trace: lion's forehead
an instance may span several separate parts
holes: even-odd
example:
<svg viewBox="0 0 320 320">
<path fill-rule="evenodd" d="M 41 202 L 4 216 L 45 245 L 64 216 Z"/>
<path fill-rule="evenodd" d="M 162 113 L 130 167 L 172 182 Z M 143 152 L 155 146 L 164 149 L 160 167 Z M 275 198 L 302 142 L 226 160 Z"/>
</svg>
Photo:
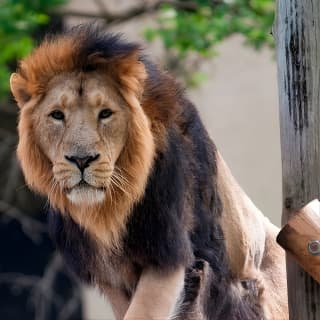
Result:
<svg viewBox="0 0 320 320">
<path fill-rule="evenodd" d="M 91 75 L 85 74 L 78 74 L 70 73 L 68 74 L 58 75 L 51 80 L 49 84 L 49 88 L 46 95 L 46 100 L 52 104 L 56 104 L 62 107 L 67 108 L 84 104 L 93 107 L 99 107 L 103 105 L 112 105 L 116 102 L 120 102 L 120 99 L 111 84 L 111 81 L 103 78 L 97 73 Z"/>
</svg>

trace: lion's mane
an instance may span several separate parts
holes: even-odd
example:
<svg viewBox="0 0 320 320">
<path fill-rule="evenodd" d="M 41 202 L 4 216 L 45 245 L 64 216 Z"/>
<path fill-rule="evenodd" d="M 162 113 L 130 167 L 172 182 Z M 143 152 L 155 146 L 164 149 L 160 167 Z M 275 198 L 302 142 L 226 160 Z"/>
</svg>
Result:
<svg viewBox="0 0 320 320">
<path fill-rule="evenodd" d="M 252 300 L 247 301 L 235 295 L 231 285 L 231 279 L 220 221 L 222 210 L 216 182 L 217 171 L 216 150 L 205 129 L 194 107 L 174 80 L 166 73 L 160 71 L 143 56 L 137 44 L 123 42 L 118 36 L 105 34 L 93 26 L 80 26 L 64 34 L 46 39 L 31 55 L 22 61 L 15 79 L 15 96 L 21 108 L 19 131 L 18 155 L 28 184 L 37 191 L 48 196 L 54 210 L 49 216 L 51 229 L 55 242 L 69 264 L 81 279 L 104 287 L 115 274 L 124 276 L 122 285 L 134 289 L 142 269 L 151 267 L 165 271 L 181 266 L 190 267 L 197 260 L 207 261 L 213 275 L 209 282 L 204 304 L 208 319 L 261 319 L 257 293 L 252 289 L 247 290 Z M 130 109 L 131 116 L 127 143 L 117 162 L 128 182 L 126 191 L 116 190 L 112 203 L 108 197 L 104 204 L 93 208 L 88 220 L 80 227 L 74 212 L 60 191 L 51 193 L 52 165 L 38 145 L 34 132 L 33 110 L 46 93 L 48 82 L 57 75 L 74 71 L 89 72 L 93 70 L 104 72 L 114 79 L 119 93 L 126 101 Z M 187 290 L 183 302 L 188 305 L 190 297 Z M 122 250 L 115 253 L 114 245 Z M 130 299 L 131 291 L 125 292 Z M 106 241 L 102 243 L 91 239 Z"/>
<path fill-rule="evenodd" d="M 107 241 L 118 242 L 119 238 L 132 207 L 143 195 L 145 187 L 155 154 L 165 148 L 166 134 L 166 125 L 173 120 L 171 116 L 173 112 L 169 107 L 177 104 L 178 89 L 172 78 L 164 73 L 159 80 L 159 75 L 145 62 L 140 54 L 140 47 L 136 44 L 123 42 L 119 36 L 106 34 L 93 25 L 77 27 L 62 35 L 49 37 L 36 49 L 20 63 L 16 83 L 23 89 L 15 94 L 18 104 L 22 105 L 18 129 L 20 138 L 17 152 L 28 184 L 31 188 L 44 195 L 49 196 L 50 204 L 62 212 L 73 212 L 72 207 L 68 202 L 62 192 L 58 190 L 52 191 L 52 165 L 40 148 L 34 135 L 35 120 L 33 116 L 33 110 L 46 93 L 47 85 L 58 74 L 76 71 L 89 72 L 98 69 L 112 77 L 117 84 L 117 88 L 130 107 L 131 115 L 129 126 L 129 136 L 126 145 L 117 163 L 127 182 L 125 191 L 115 187 L 112 193 L 112 201 L 108 197 L 103 205 L 92 209 L 93 214 L 88 214 L 90 221 L 83 221 L 84 226 L 95 235 L 103 234 Z M 160 108 L 159 96 L 162 100 Z"/>
</svg>

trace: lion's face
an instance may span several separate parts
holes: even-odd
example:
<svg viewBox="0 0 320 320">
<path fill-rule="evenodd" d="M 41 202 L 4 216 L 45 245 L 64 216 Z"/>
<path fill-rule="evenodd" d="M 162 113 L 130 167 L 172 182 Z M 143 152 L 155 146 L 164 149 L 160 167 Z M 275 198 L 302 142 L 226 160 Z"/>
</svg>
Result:
<svg viewBox="0 0 320 320">
<path fill-rule="evenodd" d="M 18 130 L 19 138 L 17 153 L 26 181 L 30 188 L 48 197 L 51 206 L 57 209 L 63 214 L 68 214 L 78 223 L 98 239 L 111 245 L 117 245 L 133 205 L 139 201 L 144 194 L 156 153 L 156 134 L 158 126 L 154 126 L 150 116 L 151 104 L 145 91 L 148 76 L 143 59 L 139 56 L 139 45 L 124 43 L 119 36 L 106 35 L 94 28 L 89 27 L 73 32 L 47 39 L 27 57 L 20 62 L 17 73 L 12 74 L 10 81 L 11 89 L 20 109 Z"/>
<path fill-rule="evenodd" d="M 98 73 L 82 74 L 69 73 L 55 77 L 49 85 L 49 89 L 45 96 L 34 111 L 34 122 L 35 137 L 38 141 L 40 148 L 51 162 L 54 182 L 52 188 L 60 188 L 70 201 L 74 204 L 95 204 L 103 201 L 107 191 L 111 186 L 111 179 L 114 184 L 121 184 L 121 172 L 117 172 L 116 162 L 127 140 L 128 129 L 129 109 L 125 103 L 111 86 L 106 86 L 106 79 L 101 77 Z"/>
</svg>

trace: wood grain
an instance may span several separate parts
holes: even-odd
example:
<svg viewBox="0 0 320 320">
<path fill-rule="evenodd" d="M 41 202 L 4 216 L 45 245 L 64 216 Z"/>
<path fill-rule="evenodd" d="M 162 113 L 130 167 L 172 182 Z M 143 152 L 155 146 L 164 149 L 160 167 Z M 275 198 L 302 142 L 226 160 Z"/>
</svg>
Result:
<svg viewBox="0 0 320 320">
<path fill-rule="evenodd" d="M 320 194 L 320 76 L 320 0 L 277 0 L 277 13 L 273 32 L 276 37 L 279 92 L 281 140 L 283 176 L 283 210 L 282 221 L 284 226 L 302 208 L 314 199 L 318 199 Z M 320 286 L 305 272 L 299 266 L 290 254 L 287 254 L 287 271 L 290 320 L 320 320 Z M 287 243 L 293 242 L 296 235 L 291 234 L 291 238 Z"/>
<path fill-rule="evenodd" d="M 320 112 L 319 108 L 320 68 L 320 0 L 279 0 L 276 24 L 276 34 L 278 69 L 278 78 L 280 101 L 281 141 L 283 169 L 283 186 L 284 208 L 291 210 L 298 210 L 314 199 L 319 198 L 320 192 Z"/>
</svg>

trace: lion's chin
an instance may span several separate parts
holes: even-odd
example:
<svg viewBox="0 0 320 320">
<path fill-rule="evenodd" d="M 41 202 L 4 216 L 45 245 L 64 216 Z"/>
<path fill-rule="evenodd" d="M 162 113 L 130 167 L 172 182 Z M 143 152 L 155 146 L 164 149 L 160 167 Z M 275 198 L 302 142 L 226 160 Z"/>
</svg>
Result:
<svg viewBox="0 0 320 320">
<path fill-rule="evenodd" d="M 105 192 L 104 190 L 99 188 L 95 188 L 91 186 L 77 186 L 68 191 L 67 193 L 67 197 L 72 204 L 76 205 L 89 206 L 98 204 L 104 201 L 105 199 Z"/>
</svg>

